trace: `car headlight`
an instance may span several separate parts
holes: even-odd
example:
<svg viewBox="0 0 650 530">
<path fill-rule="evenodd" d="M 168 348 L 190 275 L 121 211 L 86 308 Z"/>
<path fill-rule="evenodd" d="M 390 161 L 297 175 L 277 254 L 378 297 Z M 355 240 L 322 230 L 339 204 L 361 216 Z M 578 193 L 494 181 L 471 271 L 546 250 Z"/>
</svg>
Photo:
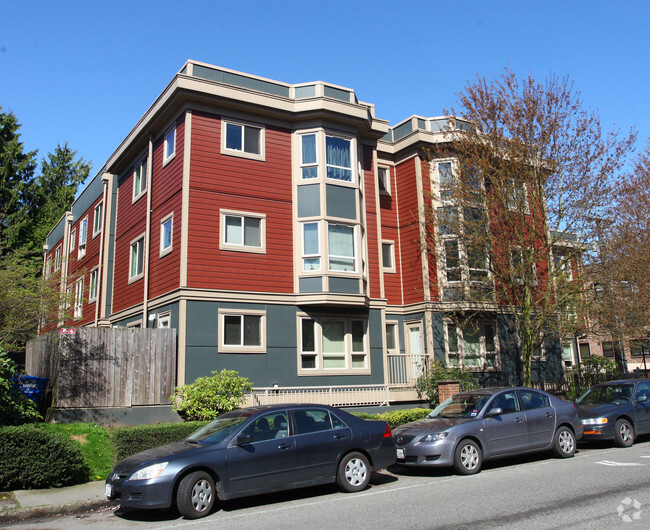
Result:
<svg viewBox="0 0 650 530">
<path fill-rule="evenodd" d="M 590 418 L 582 419 L 582 421 L 581 419 L 582 425 L 603 425 L 608 423 L 608 419 L 604 417 L 601 417 L 597 418 Z"/>
<path fill-rule="evenodd" d="M 419 440 L 419 443 L 430 443 L 440 441 L 446 438 L 449 434 L 448 432 L 437 432 L 439 433 L 428 434 L 423 437 Z"/>
<path fill-rule="evenodd" d="M 128 480 L 142 480 L 151 479 L 159 477 L 167 466 L 169 462 L 163 462 L 148 466 L 137 471 L 130 476 Z"/>
</svg>

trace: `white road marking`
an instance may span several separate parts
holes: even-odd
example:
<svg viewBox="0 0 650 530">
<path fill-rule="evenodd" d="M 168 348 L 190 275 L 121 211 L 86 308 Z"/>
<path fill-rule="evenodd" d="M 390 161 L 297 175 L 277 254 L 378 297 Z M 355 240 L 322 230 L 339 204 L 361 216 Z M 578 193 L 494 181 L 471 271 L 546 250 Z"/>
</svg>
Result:
<svg viewBox="0 0 650 530">
<path fill-rule="evenodd" d="M 606 466 L 621 467 L 632 467 L 645 466 L 645 464 L 641 463 L 626 463 L 610 461 L 600 461 L 595 463 L 597 464 L 604 465 Z"/>
</svg>

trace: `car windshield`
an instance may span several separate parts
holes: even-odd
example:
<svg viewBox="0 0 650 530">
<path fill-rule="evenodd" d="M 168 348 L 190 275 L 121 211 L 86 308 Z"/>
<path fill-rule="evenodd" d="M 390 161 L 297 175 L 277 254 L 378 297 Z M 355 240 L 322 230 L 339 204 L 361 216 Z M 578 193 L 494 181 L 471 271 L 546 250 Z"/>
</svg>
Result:
<svg viewBox="0 0 650 530">
<path fill-rule="evenodd" d="M 450 418 L 454 417 L 463 418 L 469 418 L 476 417 L 491 396 L 484 394 L 458 394 L 449 398 L 442 403 L 427 416 L 430 418 Z"/>
<path fill-rule="evenodd" d="M 250 417 L 250 413 L 233 412 L 225 414 L 211 421 L 187 437 L 185 441 L 189 443 L 215 444 L 223 440 L 229 435 L 241 424 Z"/>
<path fill-rule="evenodd" d="M 630 403 L 633 393 L 633 385 L 629 384 L 618 384 L 616 385 L 601 385 L 594 387 L 589 390 L 578 399 L 576 403 L 585 404 L 606 404 L 610 403 L 617 404 Z"/>
</svg>

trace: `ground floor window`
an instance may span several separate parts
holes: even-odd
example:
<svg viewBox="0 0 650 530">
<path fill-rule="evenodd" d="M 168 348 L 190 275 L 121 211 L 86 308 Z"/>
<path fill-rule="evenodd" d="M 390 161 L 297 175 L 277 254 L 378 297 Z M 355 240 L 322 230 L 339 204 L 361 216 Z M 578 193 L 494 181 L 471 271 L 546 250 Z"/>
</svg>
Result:
<svg viewBox="0 0 650 530">
<path fill-rule="evenodd" d="M 320 317 L 300 316 L 299 321 L 299 373 L 305 375 L 346 372 L 355 373 L 369 370 L 367 338 L 367 320 L 363 319 L 336 317 Z"/>
<path fill-rule="evenodd" d="M 224 353 L 266 353 L 266 316 L 265 312 L 253 311 L 236 311 L 224 310 L 219 312 L 219 352 Z"/>
<path fill-rule="evenodd" d="M 445 336 L 448 364 L 452 366 L 463 366 L 467 368 L 479 370 L 498 367 L 498 344 L 495 321 L 482 321 L 474 323 L 468 323 L 462 326 L 452 322 L 447 322 L 445 326 Z"/>
</svg>

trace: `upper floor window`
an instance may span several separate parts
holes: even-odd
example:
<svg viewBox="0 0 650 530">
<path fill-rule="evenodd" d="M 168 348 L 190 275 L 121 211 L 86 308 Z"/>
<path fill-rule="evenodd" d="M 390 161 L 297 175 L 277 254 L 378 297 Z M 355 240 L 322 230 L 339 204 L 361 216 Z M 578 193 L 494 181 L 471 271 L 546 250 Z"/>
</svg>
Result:
<svg viewBox="0 0 650 530">
<path fill-rule="evenodd" d="M 61 268 L 62 252 L 62 247 L 58 246 L 55 252 L 55 256 L 54 269 L 55 272 L 59 270 Z"/>
<path fill-rule="evenodd" d="M 329 263 L 329 270 L 334 271 L 342 271 L 351 272 L 356 271 L 355 242 L 355 233 L 354 226 L 350 226 L 330 223 L 328 226 L 328 241 Z"/>
<path fill-rule="evenodd" d="M 221 210 L 221 241 L 220 248 L 227 250 L 235 250 L 253 252 L 265 252 L 265 226 L 266 220 L 265 215 L 250 213 L 226 211 Z"/>
<path fill-rule="evenodd" d="M 146 179 L 147 163 L 145 159 L 135 167 L 133 175 L 133 200 L 135 200 L 141 196 L 146 190 Z"/>
<path fill-rule="evenodd" d="M 70 238 L 69 253 L 72 253 L 76 248 L 76 229 L 73 229 L 71 232 Z"/>
<path fill-rule="evenodd" d="M 302 257 L 303 263 L 303 271 L 317 271 L 321 270 L 320 236 L 319 230 L 320 224 L 317 222 L 311 222 L 309 223 L 302 223 L 303 243 L 303 253 Z"/>
<path fill-rule="evenodd" d="M 378 185 L 379 193 L 385 195 L 390 195 L 390 169 L 387 167 L 383 167 L 379 166 L 377 169 Z"/>
<path fill-rule="evenodd" d="M 89 282 L 89 294 L 88 292 L 89 301 L 95 301 L 97 297 L 98 283 L 98 268 L 94 268 L 90 273 Z"/>
<path fill-rule="evenodd" d="M 96 205 L 94 209 L 93 224 L 93 237 L 97 236 L 101 232 L 102 228 L 103 216 L 103 203 L 101 202 Z"/>
<path fill-rule="evenodd" d="M 222 139 L 222 150 L 227 153 L 259 159 L 264 158 L 264 128 L 248 124 L 238 123 L 227 121 L 223 121 Z"/>
<path fill-rule="evenodd" d="M 351 144 L 350 140 L 332 136 L 326 136 L 326 164 L 327 178 L 348 182 L 352 182 L 352 167 Z"/>
<path fill-rule="evenodd" d="M 221 329 L 219 335 L 219 352 L 241 353 L 245 352 L 256 353 L 265 353 L 266 349 L 265 331 L 266 327 L 266 313 L 263 311 L 254 311 L 220 310 L 219 315 L 219 323 Z"/>
<path fill-rule="evenodd" d="M 131 243 L 130 248 L 129 280 L 132 281 L 139 279 L 143 276 L 144 258 L 144 236 L 142 236 Z"/>
<path fill-rule="evenodd" d="M 440 198 L 441 202 L 447 202 L 453 200 L 453 189 L 454 181 L 453 166 L 451 161 L 437 162 L 438 183 Z"/>
<path fill-rule="evenodd" d="M 174 157 L 175 153 L 175 145 L 176 129 L 174 126 L 171 130 L 166 133 L 164 141 L 164 155 L 163 164 L 167 163 L 170 159 Z"/>
<path fill-rule="evenodd" d="M 316 134 L 305 134 L 301 136 L 301 179 L 312 179 L 318 177 L 318 164 Z"/>
<path fill-rule="evenodd" d="M 47 256 L 45 268 L 45 272 L 44 274 L 46 279 L 50 277 L 52 266 L 52 258 Z"/>
<path fill-rule="evenodd" d="M 395 272 L 395 247 L 394 242 L 390 241 L 382 241 L 382 251 L 383 267 L 384 271 L 389 272 Z"/>
<path fill-rule="evenodd" d="M 73 317 L 77 319 L 82 317 L 83 305 L 83 278 L 81 278 L 75 282 L 74 307 Z"/>
<path fill-rule="evenodd" d="M 82 220 L 80 225 L 78 258 L 84 257 L 86 253 L 87 236 L 88 228 L 88 219 L 87 217 Z"/>
<path fill-rule="evenodd" d="M 168 216 L 161 220 L 160 247 L 160 254 L 161 256 L 168 253 L 172 251 L 172 241 L 173 219 L 173 214 Z"/>
</svg>

